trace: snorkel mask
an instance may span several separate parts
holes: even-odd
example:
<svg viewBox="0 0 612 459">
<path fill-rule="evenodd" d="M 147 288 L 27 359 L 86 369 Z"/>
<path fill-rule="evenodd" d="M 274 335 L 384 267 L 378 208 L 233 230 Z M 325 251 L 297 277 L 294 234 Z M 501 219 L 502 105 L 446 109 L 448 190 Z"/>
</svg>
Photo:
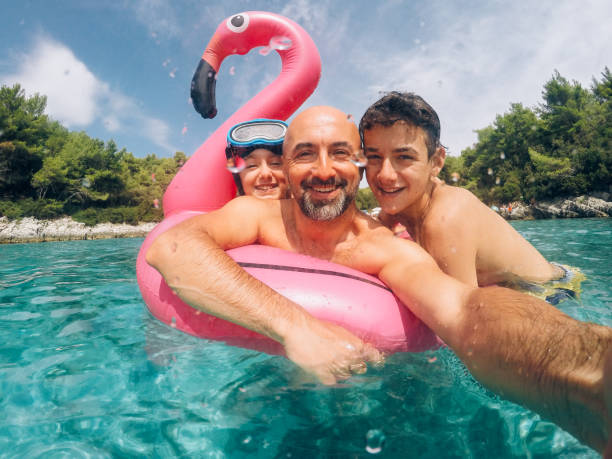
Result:
<svg viewBox="0 0 612 459">
<path fill-rule="evenodd" d="M 226 155 L 227 161 L 227 168 L 232 174 L 240 195 L 244 195 L 244 191 L 238 174 L 244 169 L 245 165 L 244 158 L 256 149 L 263 148 L 271 151 L 277 155 L 281 155 L 283 142 L 288 125 L 283 120 L 265 119 L 255 119 L 250 121 L 239 123 L 233 126 L 229 131 L 227 137 Z"/>
</svg>

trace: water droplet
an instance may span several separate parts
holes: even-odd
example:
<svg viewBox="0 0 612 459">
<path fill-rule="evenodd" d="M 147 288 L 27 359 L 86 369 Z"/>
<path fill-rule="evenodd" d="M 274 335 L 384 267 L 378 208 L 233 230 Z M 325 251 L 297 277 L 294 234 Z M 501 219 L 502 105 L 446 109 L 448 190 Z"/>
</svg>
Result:
<svg viewBox="0 0 612 459">
<path fill-rule="evenodd" d="M 501 181 L 499 177 L 496 177 L 495 184 L 498 185 L 499 185 Z"/>
<path fill-rule="evenodd" d="M 363 168 L 367 166 L 367 158 L 364 154 L 362 150 L 358 150 L 360 151 L 353 153 L 352 157 L 351 158 L 351 162 L 355 165 L 360 168 Z"/>
<path fill-rule="evenodd" d="M 421 40 L 417 38 L 418 39 L 414 39 L 414 43 L 418 45 L 419 44 L 421 43 Z"/>
<path fill-rule="evenodd" d="M 425 26 L 425 22 L 424 21 L 420 21 L 419 25 L 421 26 L 419 27 L 424 27 Z"/>
<path fill-rule="evenodd" d="M 153 200 L 153 205 L 155 209 L 159 208 L 159 201 L 157 198 Z"/>
<path fill-rule="evenodd" d="M 248 437 L 245 437 L 242 441 L 243 444 L 247 444 L 251 442 L 252 438 L 251 436 L 246 436 Z"/>
<path fill-rule="evenodd" d="M 428 358 L 428 362 L 431 363 L 433 363 L 437 361 L 437 357 L 433 356 L 435 357 Z"/>
<path fill-rule="evenodd" d="M 537 125 L 536 127 L 535 125 L 531 127 L 532 132 L 533 131 L 536 131 L 537 129 Z"/>
<path fill-rule="evenodd" d="M 214 72 L 210 71 L 207 73 L 208 78 L 212 78 L 213 77 L 213 73 Z"/>
<path fill-rule="evenodd" d="M 163 67 L 167 67 L 167 65 L 172 61 L 169 58 L 165 60 L 164 61 L 162 64 Z"/>
<path fill-rule="evenodd" d="M 366 437 L 366 451 L 371 454 L 377 454 L 381 452 L 383 448 L 385 440 L 385 436 L 381 430 L 377 429 L 372 429 L 367 432 Z"/>
<path fill-rule="evenodd" d="M 235 67 L 233 66 L 231 66 L 229 70 L 229 74 L 231 75 L 235 75 Z"/>
<path fill-rule="evenodd" d="M 183 126 L 185 127 L 183 127 L 181 132 L 183 136 L 184 135 L 185 135 L 188 129 L 186 125 Z"/>
<path fill-rule="evenodd" d="M 500 153 L 500 158 L 503 159 L 505 159 L 505 153 L 503 152 Z"/>
<path fill-rule="evenodd" d="M 175 78 L 176 74 L 177 68 L 174 68 L 169 74 L 169 75 L 171 78 Z"/>
<path fill-rule="evenodd" d="M 173 316 L 171 319 L 171 327 L 176 328 L 176 317 Z"/>
<path fill-rule="evenodd" d="M 493 173 L 493 172 L 492 168 L 488 168 L 487 173 L 489 174 L 487 175 L 492 175 Z"/>
<path fill-rule="evenodd" d="M 153 173 L 152 172 L 151 177 L 152 182 L 155 182 L 156 180 L 156 175 L 157 174 Z"/>
<path fill-rule="evenodd" d="M 243 158 L 239 157 L 232 157 L 227 160 L 226 167 L 230 172 L 236 174 L 241 172 L 246 166 L 246 164 Z"/>
<path fill-rule="evenodd" d="M 460 174 L 456 172 L 452 172 L 454 173 L 451 173 L 451 180 L 456 183 L 457 182 L 458 182 L 460 178 Z"/>
<path fill-rule="evenodd" d="M 352 114 L 348 114 L 347 116 L 347 120 L 351 122 L 354 122 L 354 118 Z"/>
<path fill-rule="evenodd" d="M 292 42 L 290 38 L 283 36 L 275 36 L 270 39 L 269 44 L 270 49 L 283 50 L 289 49 L 292 45 Z"/>
<path fill-rule="evenodd" d="M 259 54 L 263 56 L 267 56 L 272 50 L 273 49 L 268 46 L 265 46 L 259 50 Z"/>
<path fill-rule="evenodd" d="M 83 187 L 88 188 L 91 186 L 91 183 L 89 179 L 87 178 L 83 178 L 81 182 Z"/>
<path fill-rule="evenodd" d="M 241 393 L 245 393 L 246 392 L 246 388 L 240 387 L 238 389 Z"/>
<path fill-rule="evenodd" d="M 0 129 L 0 136 L 2 136 L 4 132 L 4 131 Z"/>
</svg>

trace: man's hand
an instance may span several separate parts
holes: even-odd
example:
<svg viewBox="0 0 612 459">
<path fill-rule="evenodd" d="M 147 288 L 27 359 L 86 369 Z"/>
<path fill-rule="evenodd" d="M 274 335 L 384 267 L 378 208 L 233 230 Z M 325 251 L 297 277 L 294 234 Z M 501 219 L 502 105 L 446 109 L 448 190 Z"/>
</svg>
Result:
<svg viewBox="0 0 612 459">
<path fill-rule="evenodd" d="M 318 320 L 314 318 L 295 325 L 285 337 L 284 346 L 289 359 L 306 371 L 316 376 L 323 384 L 332 385 L 338 381 L 347 379 L 354 374 L 362 374 L 366 372 L 368 362 L 378 364 L 382 363 L 384 359 L 383 355 L 371 345 L 364 342 L 345 329 L 336 325 Z"/>
</svg>

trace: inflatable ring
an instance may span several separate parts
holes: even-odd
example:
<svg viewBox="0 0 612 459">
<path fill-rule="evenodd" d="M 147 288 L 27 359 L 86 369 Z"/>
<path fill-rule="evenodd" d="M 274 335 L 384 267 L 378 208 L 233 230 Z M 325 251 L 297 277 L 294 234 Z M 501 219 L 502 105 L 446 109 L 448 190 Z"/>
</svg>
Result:
<svg viewBox="0 0 612 459">
<path fill-rule="evenodd" d="M 213 118 L 216 114 L 214 94 L 216 77 L 223 59 L 232 54 L 245 54 L 253 48 L 279 42 L 283 46 L 273 46 L 281 57 L 282 71 L 275 80 L 238 110 L 209 137 L 179 171 L 164 194 L 163 205 L 165 218 L 145 239 L 137 259 L 137 279 L 144 300 L 150 312 L 159 320 L 182 331 L 202 338 L 219 340 L 272 353 L 282 353 L 279 344 L 250 330 L 192 308 L 175 295 L 158 272 L 145 262 L 145 253 L 156 237 L 173 226 L 196 215 L 218 209 L 235 196 L 235 185 L 231 175 L 225 168 L 225 147 L 227 131 L 236 123 L 256 118 L 287 119 L 310 95 L 318 84 L 321 66 L 319 54 L 309 35 L 297 24 L 282 16 L 265 12 L 246 12 L 232 16 L 220 24 L 205 50 L 192 81 L 192 100 L 197 111 L 204 117 Z M 438 346 L 438 338 L 377 278 L 330 262 L 270 247 L 256 245 L 229 250 L 228 254 L 249 273 L 293 301 L 301 305 L 315 317 L 341 325 L 382 350 L 389 352 L 406 351 L 420 351 Z"/>
</svg>

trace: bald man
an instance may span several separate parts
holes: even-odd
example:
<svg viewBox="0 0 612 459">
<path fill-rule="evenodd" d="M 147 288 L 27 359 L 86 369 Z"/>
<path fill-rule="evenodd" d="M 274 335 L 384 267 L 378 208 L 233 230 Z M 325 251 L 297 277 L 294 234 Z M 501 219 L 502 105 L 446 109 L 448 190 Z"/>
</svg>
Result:
<svg viewBox="0 0 612 459">
<path fill-rule="evenodd" d="M 219 210 L 187 220 L 159 236 L 147 253 L 147 262 L 157 269 L 180 298 L 195 308 L 238 324 L 276 340 L 283 345 L 288 358 L 327 385 L 366 371 L 366 364 L 382 359 L 378 351 L 341 327 L 321 321 L 248 274 L 224 253 L 225 249 L 258 243 L 329 260 L 377 276 L 389 286 L 404 303 L 413 305 L 413 312 L 433 330 L 457 353 L 477 379 L 506 397 L 524 404 L 552 419 L 582 440 L 602 451 L 607 437 L 608 417 L 602 388 L 604 356 L 612 341 L 612 329 L 576 322 L 541 300 L 510 290 L 497 287 L 477 288 L 463 284 L 442 272 L 432 258 L 415 243 L 394 237 L 390 231 L 357 209 L 354 202 L 361 176 L 358 168 L 351 160 L 362 154 L 358 130 L 342 111 L 329 107 L 313 107 L 297 115 L 284 138 L 283 167 L 293 198 L 277 201 L 243 197 L 235 199 Z"/>
</svg>

